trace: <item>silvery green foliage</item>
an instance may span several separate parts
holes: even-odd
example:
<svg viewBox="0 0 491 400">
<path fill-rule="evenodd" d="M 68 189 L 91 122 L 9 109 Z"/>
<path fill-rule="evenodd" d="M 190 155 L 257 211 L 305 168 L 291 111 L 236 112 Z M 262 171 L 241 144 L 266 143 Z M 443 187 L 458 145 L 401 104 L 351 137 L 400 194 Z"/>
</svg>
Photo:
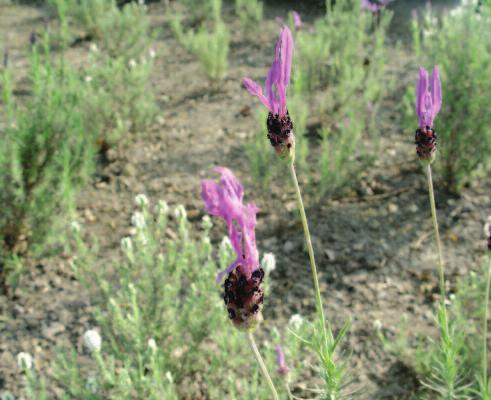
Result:
<svg viewBox="0 0 491 400">
<path fill-rule="evenodd" d="M 49 36 L 45 35 L 38 46 L 34 46 L 29 56 L 30 64 L 29 80 L 32 94 L 25 106 L 17 106 L 11 96 L 11 72 L 7 67 L 0 78 L 3 83 L 3 103 L 6 109 L 7 123 L 0 133 L 2 140 L 0 151 L 0 199 L 2 206 L 0 212 L 0 258 L 23 253 L 27 250 L 35 250 L 60 239 L 62 230 L 61 224 L 63 217 L 73 209 L 76 191 L 84 184 L 93 167 L 95 150 L 81 107 L 80 79 L 77 73 L 63 62 L 59 63 L 51 57 L 49 46 Z"/>
<path fill-rule="evenodd" d="M 84 30 L 89 37 L 99 43 L 101 49 L 112 57 L 125 57 L 127 61 L 131 59 L 139 59 L 148 50 L 150 29 L 148 19 L 146 15 L 146 5 L 133 2 L 122 7 L 118 7 L 115 0 L 48 0 L 56 10 L 62 25 L 65 19 L 72 21 L 80 28 Z"/>
<path fill-rule="evenodd" d="M 242 26 L 246 29 L 256 29 L 258 25 L 262 21 L 263 17 L 263 5 L 262 1 L 258 0 L 235 0 L 235 11 L 240 21 Z"/>
<path fill-rule="evenodd" d="M 196 56 L 203 66 L 209 79 L 215 83 L 224 79 L 228 68 L 228 58 L 230 43 L 230 35 L 228 29 L 222 20 L 221 15 L 221 1 L 212 1 L 211 14 L 210 22 L 204 22 L 197 31 L 191 28 L 185 31 L 181 19 L 181 15 L 174 15 L 170 21 L 174 33 L 179 42 L 191 53 Z"/>
<path fill-rule="evenodd" d="M 162 201 L 156 205 L 139 199 L 137 207 L 131 219 L 135 230 L 132 238 L 124 238 L 121 243 L 121 252 L 112 265 L 99 266 L 100 258 L 95 248 L 86 246 L 82 240 L 83 229 L 74 232 L 74 240 L 77 250 L 74 266 L 77 276 L 90 292 L 98 334 L 91 333 L 89 338 L 99 351 L 86 351 L 84 358 L 73 349 L 60 350 L 61 355 L 54 364 L 55 379 L 62 388 L 63 396 L 85 400 L 102 398 L 106 399 L 139 398 L 160 400 L 204 397 L 212 399 L 242 399 L 253 400 L 269 398 L 269 391 L 255 363 L 244 334 L 230 325 L 221 295 L 221 287 L 216 284 L 216 273 L 229 265 L 235 256 L 229 241 L 224 241 L 214 249 L 209 236 L 212 225 L 209 217 L 204 217 L 200 228 L 193 230 L 187 219 L 184 206 L 172 208 Z M 261 351 L 271 370 L 275 370 L 274 346 L 280 341 L 284 343 L 286 355 L 290 368 L 302 372 L 311 367 L 300 353 L 303 344 L 287 333 L 282 336 L 275 328 L 262 344 Z M 31 399 L 38 399 L 49 392 L 50 385 L 46 384 L 47 389 L 42 389 L 43 377 L 28 380 Z M 306 324 L 296 327 L 297 334 L 308 336 Z M 282 388 L 281 378 L 276 376 L 278 387 Z M 293 371 L 292 380 L 299 375 Z"/>
<path fill-rule="evenodd" d="M 451 191 L 459 192 L 465 184 L 477 177 L 487 175 L 491 169 L 491 114 L 489 106 L 489 78 L 491 74 L 491 10 L 487 7 L 483 7 L 477 12 L 475 2 L 462 6 L 437 21 L 430 8 L 420 23 L 413 21 L 414 48 L 417 56 L 426 63 L 438 65 L 441 74 L 443 103 L 439 116 L 435 123 L 435 127 L 438 137 L 438 149 L 434 165 L 440 178 Z M 410 120 L 414 118 L 413 104 L 415 94 L 411 88 L 406 97 L 406 126 L 411 127 Z"/>
<path fill-rule="evenodd" d="M 139 59 L 128 58 L 124 55 L 117 57 L 111 57 L 96 47 L 90 54 L 89 59 L 90 64 L 85 72 L 84 84 L 82 88 L 82 109 L 85 114 L 90 116 L 88 123 L 91 131 L 96 132 L 98 142 L 107 142 L 110 146 L 123 139 L 124 135 L 130 131 L 137 133 L 153 122 L 157 110 L 154 96 L 149 84 L 153 65 L 150 50 L 142 55 Z"/>
</svg>

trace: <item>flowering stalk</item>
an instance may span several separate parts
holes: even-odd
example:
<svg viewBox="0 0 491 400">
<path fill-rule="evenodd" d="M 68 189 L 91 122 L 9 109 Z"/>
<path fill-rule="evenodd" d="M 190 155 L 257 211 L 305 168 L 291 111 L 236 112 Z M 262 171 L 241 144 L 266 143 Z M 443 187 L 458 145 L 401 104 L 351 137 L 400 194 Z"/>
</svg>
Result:
<svg viewBox="0 0 491 400">
<path fill-rule="evenodd" d="M 289 166 L 291 176 L 295 189 L 298 210 L 299 210 L 309 257 L 312 275 L 314 283 L 316 302 L 316 308 L 318 313 L 319 321 L 320 322 L 323 336 L 323 342 L 327 347 L 328 339 L 329 338 L 331 343 L 333 339 L 331 330 L 329 330 L 329 337 L 326 326 L 326 322 L 322 301 L 317 270 L 316 265 L 313 247 L 304 206 L 302 197 L 293 160 L 292 161 Z"/>
<path fill-rule="evenodd" d="M 224 283 L 224 301 L 227 308 L 228 315 L 236 328 L 247 331 L 248 340 L 262 372 L 272 392 L 274 399 L 279 400 L 278 395 L 270 376 L 255 343 L 252 332 L 262 320 L 261 308 L 263 304 L 264 292 L 261 286 L 264 276 L 264 270 L 260 267 L 255 238 L 256 215 L 257 209 L 254 203 L 244 204 L 243 199 L 244 191 L 241 184 L 229 169 L 217 166 L 216 171 L 222 175 L 218 183 L 212 180 L 202 180 L 202 197 L 209 214 L 223 218 L 228 228 L 228 235 L 236 256 L 234 262 L 217 276 L 217 282 L 221 281 L 225 275 L 229 274 Z"/>
<path fill-rule="evenodd" d="M 315 258 L 306 215 L 301 193 L 296 174 L 294 162 L 295 156 L 295 139 L 293 131 L 293 124 L 288 112 L 286 98 L 286 92 L 290 77 L 293 53 L 293 39 L 289 27 L 284 27 L 281 31 L 275 50 L 275 57 L 265 82 L 265 96 L 260 86 L 249 78 L 243 80 L 244 85 L 251 95 L 255 96 L 268 108 L 269 112 L 266 123 L 268 132 L 268 137 L 277 154 L 288 162 L 291 177 L 294 185 L 298 208 L 303 227 L 305 239 L 307 246 L 314 285 L 316 307 L 321 333 L 320 343 L 316 350 L 325 370 L 325 380 L 330 399 L 336 399 L 341 386 L 343 373 L 341 369 L 337 367 L 333 359 L 333 352 L 347 331 L 349 323 L 345 324 L 338 335 L 334 338 L 331 328 L 325 318 Z"/>
<path fill-rule="evenodd" d="M 447 343 L 449 339 L 449 329 L 445 301 L 446 294 L 445 285 L 444 260 L 438 225 L 433 183 L 432 177 L 431 164 L 434 160 L 436 155 L 437 135 L 433 127 L 433 121 L 441 108 L 442 100 L 441 85 L 438 68 L 435 65 L 430 78 L 425 68 L 420 68 L 417 86 L 416 101 L 416 111 L 419 121 L 419 125 L 415 135 L 416 152 L 424 168 L 427 181 L 433 227 L 437 246 L 440 296 L 440 305 L 439 318 L 443 343 Z"/>
<path fill-rule="evenodd" d="M 252 330 L 247 333 L 248 340 L 258 363 L 271 391 L 274 399 L 279 400 L 279 397 L 273 382 L 269 374 L 266 366 L 258 349 L 255 341 L 253 335 Z"/>
<path fill-rule="evenodd" d="M 482 385 L 485 391 L 488 392 L 488 379 L 487 366 L 488 362 L 487 351 L 487 325 L 489 301 L 489 296 L 491 280 L 491 225 L 488 229 L 488 235 L 487 242 L 488 252 L 489 264 L 486 269 L 486 279 L 485 300 L 485 304 L 483 320 L 483 325 L 482 362 Z"/>
</svg>

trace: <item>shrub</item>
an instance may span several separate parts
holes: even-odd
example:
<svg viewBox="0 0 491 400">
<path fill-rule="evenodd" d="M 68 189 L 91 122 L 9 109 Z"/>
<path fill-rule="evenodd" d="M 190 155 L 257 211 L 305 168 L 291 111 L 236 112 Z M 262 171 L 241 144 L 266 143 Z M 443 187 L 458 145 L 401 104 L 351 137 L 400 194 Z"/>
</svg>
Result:
<svg viewBox="0 0 491 400">
<path fill-rule="evenodd" d="M 74 239 L 78 250 L 74 267 L 78 277 L 90 291 L 97 324 L 102 340 L 100 350 L 96 348 L 88 363 L 72 349 L 59 349 L 61 355 L 54 365 L 54 377 L 64 396 L 73 397 L 81 400 L 99 398 L 111 399 L 132 398 L 159 399 L 205 398 L 216 399 L 230 398 L 253 399 L 269 398 L 269 391 L 257 369 L 252 355 L 247 345 L 246 334 L 237 330 L 229 321 L 215 281 L 217 266 L 213 256 L 214 250 L 209 237 L 211 222 L 206 216 L 200 232 L 193 231 L 182 206 L 177 207 L 171 216 L 166 202 L 159 202 L 154 212 L 147 201 L 142 201 L 132 218 L 135 236 L 121 240 L 121 257 L 111 266 L 98 268 L 98 251 L 86 246 L 78 234 Z M 229 241 L 222 241 L 217 252 L 219 267 L 226 267 L 235 257 Z M 31 398 L 42 398 L 43 390 L 39 377 L 28 381 Z M 275 367 L 273 344 L 267 341 L 263 352 L 272 371 Z M 302 345 L 294 339 L 286 354 L 290 361 L 296 357 Z M 279 340 L 279 333 L 272 332 L 275 341 Z"/>
<path fill-rule="evenodd" d="M 85 30 L 88 36 L 97 41 L 102 51 L 115 58 L 123 57 L 128 61 L 132 59 L 139 59 L 148 50 L 149 44 L 150 28 L 146 13 L 146 6 L 135 3 L 131 3 L 119 8 L 114 0 L 49 0 L 56 9 L 61 22 L 68 18 L 74 21 L 76 25 Z"/>
<path fill-rule="evenodd" d="M 61 218 L 55 217 L 65 215 L 73 206 L 76 192 L 84 183 L 94 165 L 94 147 L 91 140 L 91 133 L 86 129 L 84 116 L 80 110 L 80 81 L 78 75 L 62 62 L 58 65 L 50 61 L 50 54 L 46 35 L 42 52 L 34 49 L 30 55 L 31 70 L 30 76 L 32 96 L 24 107 L 15 105 L 10 92 L 10 70 L 5 70 L 2 77 L 3 89 L 3 101 L 7 110 L 8 124 L 2 132 L 2 146 L 0 150 L 0 199 L 2 206 L 0 213 L 0 262 L 6 263 L 9 256 L 26 253 L 28 245 L 31 250 L 35 250 L 55 239 L 59 239 L 62 235 Z M 5 273 L 1 279 L 6 279 Z"/>
<path fill-rule="evenodd" d="M 102 147 L 111 146 L 121 140 L 128 131 L 136 132 L 140 131 L 150 124 L 156 115 L 157 109 L 153 92 L 149 86 L 150 76 L 152 72 L 153 62 L 150 52 L 145 58 L 127 60 L 125 56 L 113 58 L 100 51 L 93 51 L 89 58 L 89 65 L 85 72 L 85 84 L 82 91 L 82 102 L 81 107 L 91 131 L 96 133 L 98 142 Z"/>
<path fill-rule="evenodd" d="M 489 28 L 491 16 L 485 12 L 476 13 L 474 5 L 465 5 L 442 17 L 440 24 L 434 22 L 430 9 L 422 23 L 413 22 L 413 32 L 416 54 L 421 63 L 438 65 L 442 78 L 443 106 L 436 124 L 439 150 L 435 165 L 438 175 L 449 190 L 459 192 L 463 186 L 477 177 L 488 174 L 491 169 L 489 154 L 491 150 L 491 111 L 489 99 L 489 76 L 491 76 L 491 32 Z M 414 107 L 407 106 L 407 125 L 410 118 L 414 121 Z M 406 104 L 413 103 L 414 93 L 413 88 L 406 97 Z"/>
<path fill-rule="evenodd" d="M 182 25 L 181 18 L 178 14 L 171 19 L 171 26 L 179 42 L 191 53 L 197 57 L 205 69 L 210 80 L 215 83 L 224 78 L 228 67 L 228 56 L 230 44 L 230 36 L 227 28 L 221 19 L 221 1 L 213 7 L 213 22 L 205 23 L 196 31 L 190 29 L 185 32 Z M 211 30 L 208 29 L 208 25 L 211 25 Z"/>
<path fill-rule="evenodd" d="M 262 21 L 263 15 L 263 3 L 258 0 L 235 0 L 235 11 L 242 25 L 246 29 L 256 29 L 258 24 Z"/>
</svg>

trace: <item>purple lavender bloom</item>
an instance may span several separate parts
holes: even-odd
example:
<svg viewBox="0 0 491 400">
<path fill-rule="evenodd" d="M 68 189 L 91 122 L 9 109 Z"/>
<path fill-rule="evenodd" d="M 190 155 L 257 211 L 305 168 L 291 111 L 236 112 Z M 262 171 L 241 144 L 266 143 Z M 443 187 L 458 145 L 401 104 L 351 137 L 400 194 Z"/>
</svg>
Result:
<svg viewBox="0 0 491 400">
<path fill-rule="evenodd" d="M 201 192 L 207 212 L 214 216 L 223 218 L 228 228 L 228 235 L 236 254 L 236 258 L 232 264 L 217 275 L 217 282 L 221 281 L 227 273 L 228 277 L 224 283 L 224 299 L 230 318 L 237 327 L 249 329 L 262 320 L 261 309 L 263 301 L 263 291 L 260 286 L 264 276 L 264 271 L 260 268 L 258 254 L 256 246 L 255 233 L 257 206 L 253 203 L 243 204 L 244 191 L 241 184 L 229 169 L 222 167 L 218 167 L 214 170 L 221 174 L 221 178 L 218 183 L 212 180 L 203 180 L 201 184 Z"/>
<path fill-rule="evenodd" d="M 297 30 L 301 29 L 302 25 L 302 23 L 300 15 L 297 11 L 294 10 L 290 13 L 292 13 L 292 17 L 295 29 Z"/>
<path fill-rule="evenodd" d="M 285 377 L 289 374 L 289 369 L 286 363 L 284 353 L 281 345 L 277 345 L 276 348 L 277 358 L 276 356 L 277 368 L 277 372 L 281 375 Z"/>
<path fill-rule="evenodd" d="M 243 205 L 243 196 L 244 192 L 243 187 L 230 170 L 224 167 L 216 167 L 215 171 L 221 174 L 221 178 L 218 184 L 212 180 L 203 180 L 201 185 L 203 189 L 201 193 L 208 213 L 214 216 L 222 217 L 227 224 L 229 237 L 237 256 L 236 260 L 228 267 L 217 275 L 217 282 L 221 281 L 224 275 L 228 274 L 238 267 L 240 268 L 242 274 L 249 278 L 254 270 L 259 269 L 259 263 L 258 254 L 255 241 L 255 233 L 257 206 L 253 203 Z"/>
<path fill-rule="evenodd" d="M 243 78 L 243 84 L 249 93 L 257 97 L 269 111 L 267 122 L 268 132 L 268 136 L 272 145 L 279 154 L 289 153 L 294 146 L 293 124 L 289 116 L 287 108 L 287 89 L 290 79 L 294 45 L 292 36 L 288 27 L 283 27 L 280 33 L 275 50 L 275 58 L 265 81 L 265 95 L 260 85 L 248 78 Z"/>
<path fill-rule="evenodd" d="M 430 79 L 428 73 L 424 68 L 420 68 L 419 73 L 419 77 L 416 90 L 416 112 L 419 122 L 419 128 L 416 130 L 415 139 L 417 153 L 420 159 L 431 162 L 434 158 L 436 150 L 437 140 L 437 136 L 436 132 L 433 128 L 433 121 L 441 108 L 442 100 L 442 96 L 441 83 L 438 69 L 435 65 Z"/>
<path fill-rule="evenodd" d="M 429 79 L 428 73 L 424 68 L 420 68 L 419 73 L 419 77 L 417 85 L 416 104 L 416 112 L 418 116 L 420 128 L 431 128 L 433 124 L 434 119 L 440 110 L 442 102 L 441 83 L 437 66 L 435 66 L 432 73 L 430 82 Z"/>
<path fill-rule="evenodd" d="M 380 0 L 377 2 L 373 2 L 369 0 L 361 0 L 361 8 L 372 12 L 373 13 L 377 13 L 379 12 L 389 4 L 389 3 L 394 0 Z"/>
</svg>

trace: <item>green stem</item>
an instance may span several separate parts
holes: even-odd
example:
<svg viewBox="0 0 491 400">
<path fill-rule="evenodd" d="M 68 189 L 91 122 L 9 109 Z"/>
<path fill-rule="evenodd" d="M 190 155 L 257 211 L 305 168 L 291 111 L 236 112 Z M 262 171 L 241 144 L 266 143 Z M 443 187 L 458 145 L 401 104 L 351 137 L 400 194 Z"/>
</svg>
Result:
<svg viewBox="0 0 491 400">
<path fill-rule="evenodd" d="M 324 314 L 317 270 L 315 260 L 313 248 L 306 215 L 301 193 L 293 161 L 290 161 L 290 171 L 293 183 L 294 183 L 297 201 L 297 205 L 299 210 L 304 232 L 305 239 L 307 246 L 310 262 L 311 270 L 313 278 L 316 298 L 316 306 L 323 334 L 324 344 L 327 350 L 328 343 L 332 343 L 334 339 L 331 330 L 329 330 L 330 338 L 329 341 L 328 332 L 326 326 L 326 320 Z"/>
<path fill-rule="evenodd" d="M 485 302 L 485 306 L 483 320 L 483 350 L 482 348 L 483 354 L 482 364 L 483 374 L 483 382 L 486 392 L 488 389 L 487 358 L 487 327 L 489 295 L 491 279 L 491 253 L 489 259 L 489 264 L 486 270 L 486 281 Z"/>
<path fill-rule="evenodd" d="M 249 342 L 257 361 L 264 376 L 269 386 L 275 400 L 279 400 L 279 397 L 273 382 L 268 372 L 267 368 L 257 347 L 252 331 L 248 331 L 247 335 Z"/>
<path fill-rule="evenodd" d="M 444 264 L 443 255 L 439 231 L 437 217 L 434 193 L 432 175 L 431 166 L 428 162 L 426 165 L 425 171 L 427 179 L 429 196 L 431 209 L 433 229 L 434 229 L 438 255 L 439 261 L 439 275 L 440 297 L 441 305 L 444 319 L 446 332 L 448 332 L 445 301 L 445 287 Z"/>
</svg>

